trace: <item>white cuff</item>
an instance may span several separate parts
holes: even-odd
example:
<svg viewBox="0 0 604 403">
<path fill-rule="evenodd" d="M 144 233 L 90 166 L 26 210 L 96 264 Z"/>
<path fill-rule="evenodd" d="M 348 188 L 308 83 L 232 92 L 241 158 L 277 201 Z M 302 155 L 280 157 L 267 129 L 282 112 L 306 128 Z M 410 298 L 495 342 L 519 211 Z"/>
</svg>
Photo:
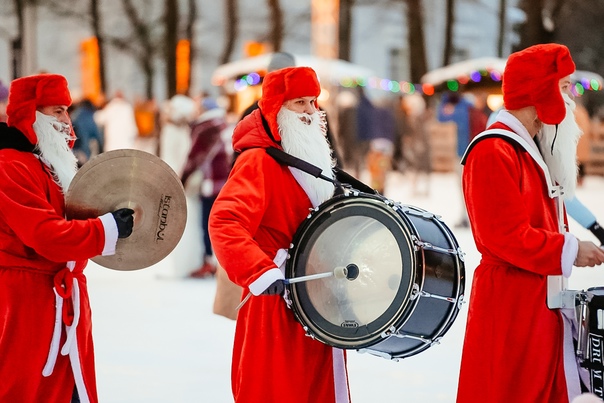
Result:
<svg viewBox="0 0 604 403">
<path fill-rule="evenodd" d="M 263 292 L 272 284 L 277 280 L 281 279 L 285 279 L 283 272 L 278 268 L 272 268 L 265 272 L 260 277 L 250 284 L 249 289 L 252 294 L 256 296 L 260 295 Z"/>
<path fill-rule="evenodd" d="M 576 260 L 578 251 L 578 241 L 576 237 L 570 233 L 564 233 L 565 241 L 563 247 L 561 259 L 562 275 L 568 279 L 571 275 L 574 262 Z"/>
<path fill-rule="evenodd" d="M 117 224 L 114 217 L 111 213 L 107 213 L 99 217 L 103 225 L 105 233 L 105 243 L 104 248 L 101 255 L 106 256 L 114 255 L 116 251 L 116 246 L 118 238 L 118 231 Z"/>
</svg>

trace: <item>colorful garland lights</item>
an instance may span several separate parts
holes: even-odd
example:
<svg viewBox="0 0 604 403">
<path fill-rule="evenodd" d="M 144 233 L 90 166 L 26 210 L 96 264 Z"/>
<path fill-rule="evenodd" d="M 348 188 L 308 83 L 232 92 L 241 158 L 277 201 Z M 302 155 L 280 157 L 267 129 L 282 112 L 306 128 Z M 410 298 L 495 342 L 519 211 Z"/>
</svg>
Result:
<svg viewBox="0 0 604 403">
<path fill-rule="evenodd" d="M 435 87 L 431 84 L 416 84 L 405 81 L 398 81 L 373 77 L 361 77 L 357 78 L 343 78 L 336 83 L 344 88 L 367 87 L 397 93 L 410 94 L 417 93 L 431 96 L 435 94 Z M 444 83 L 446 87 L 449 91 L 458 92 L 462 86 L 471 82 L 478 83 L 484 80 L 489 80 L 492 82 L 500 82 L 502 78 L 501 72 L 494 70 L 478 70 L 472 72 L 466 76 L 461 76 L 456 79 L 448 80 Z M 581 80 L 575 83 L 571 90 L 575 96 L 581 96 L 587 91 L 602 91 L 602 83 L 595 79 L 582 78 Z M 262 77 L 258 72 L 252 72 L 234 81 L 233 86 L 236 92 L 241 91 L 248 87 L 260 84 Z"/>
</svg>

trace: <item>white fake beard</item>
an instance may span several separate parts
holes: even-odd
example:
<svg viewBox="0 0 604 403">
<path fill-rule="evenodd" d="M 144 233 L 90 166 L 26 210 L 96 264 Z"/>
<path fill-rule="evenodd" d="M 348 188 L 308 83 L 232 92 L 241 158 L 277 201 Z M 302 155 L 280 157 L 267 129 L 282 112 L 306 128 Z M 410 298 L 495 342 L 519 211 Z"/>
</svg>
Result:
<svg viewBox="0 0 604 403">
<path fill-rule="evenodd" d="M 286 108 L 282 107 L 277 116 L 277 121 L 284 151 L 296 157 L 314 165 L 322 169 L 322 175 L 334 179 L 333 169 L 335 165 L 331 149 L 326 137 L 326 128 L 325 113 L 320 111 L 310 114 L 299 114 Z M 308 196 L 314 207 L 331 198 L 334 192 L 334 185 L 326 180 L 318 178 L 290 166 L 289 168 L 294 177 Z"/>
<path fill-rule="evenodd" d="M 577 144 L 582 132 L 575 119 L 574 112 L 576 105 L 574 101 L 567 95 L 563 93 L 566 109 L 566 115 L 564 119 L 558 126 L 557 135 L 556 134 L 556 126 L 544 124 L 542 128 L 537 135 L 537 139 L 545 162 L 548 167 L 551 177 L 562 189 L 564 199 L 570 199 L 574 196 L 576 188 L 578 169 L 576 157 Z"/>
<path fill-rule="evenodd" d="M 64 194 L 66 194 L 70 184 L 77 171 L 77 159 L 67 143 L 73 139 L 70 125 L 58 121 L 55 117 L 36 112 L 36 120 L 32 127 L 38 138 L 37 148 L 40 152 L 41 158 L 51 170 L 55 181 L 62 189 Z"/>
</svg>

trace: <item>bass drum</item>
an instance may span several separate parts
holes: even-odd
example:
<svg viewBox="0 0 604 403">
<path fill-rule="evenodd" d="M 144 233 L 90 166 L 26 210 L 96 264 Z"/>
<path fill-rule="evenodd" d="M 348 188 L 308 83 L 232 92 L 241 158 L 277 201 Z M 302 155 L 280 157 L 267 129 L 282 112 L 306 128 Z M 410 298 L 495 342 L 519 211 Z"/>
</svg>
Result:
<svg viewBox="0 0 604 403">
<path fill-rule="evenodd" d="M 296 316 L 309 336 L 329 345 L 344 349 L 354 349 L 395 360 L 415 355 L 437 343 L 454 322 L 463 299 L 465 275 L 462 253 L 452 233 L 439 217 L 422 209 L 397 203 L 380 196 L 355 192 L 330 199 L 311 212 L 296 232 L 286 266 L 286 277 L 291 278 L 329 272 L 349 273 L 347 276 L 337 275 L 288 285 L 289 299 Z"/>
</svg>

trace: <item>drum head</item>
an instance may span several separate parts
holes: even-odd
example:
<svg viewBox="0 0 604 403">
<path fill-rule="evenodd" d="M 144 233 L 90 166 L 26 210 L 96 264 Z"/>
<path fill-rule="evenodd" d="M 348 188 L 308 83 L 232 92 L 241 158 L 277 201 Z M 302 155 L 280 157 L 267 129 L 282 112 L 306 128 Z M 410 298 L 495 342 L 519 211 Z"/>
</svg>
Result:
<svg viewBox="0 0 604 403">
<path fill-rule="evenodd" d="M 308 327 L 316 338 L 328 344 L 342 348 L 359 348 L 373 344 L 386 331 L 404 319 L 412 309 L 413 303 L 410 298 L 413 283 L 418 281 L 415 268 L 416 260 L 413 250 L 411 234 L 398 214 L 378 198 L 359 198 L 345 196 L 327 201 L 318 211 L 305 221 L 296 234 L 286 269 L 288 278 L 327 272 L 341 272 L 343 267 L 354 272 L 353 278 L 336 276 L 290 285 L 295 310 L 299 320 Z"/>
</svg>

